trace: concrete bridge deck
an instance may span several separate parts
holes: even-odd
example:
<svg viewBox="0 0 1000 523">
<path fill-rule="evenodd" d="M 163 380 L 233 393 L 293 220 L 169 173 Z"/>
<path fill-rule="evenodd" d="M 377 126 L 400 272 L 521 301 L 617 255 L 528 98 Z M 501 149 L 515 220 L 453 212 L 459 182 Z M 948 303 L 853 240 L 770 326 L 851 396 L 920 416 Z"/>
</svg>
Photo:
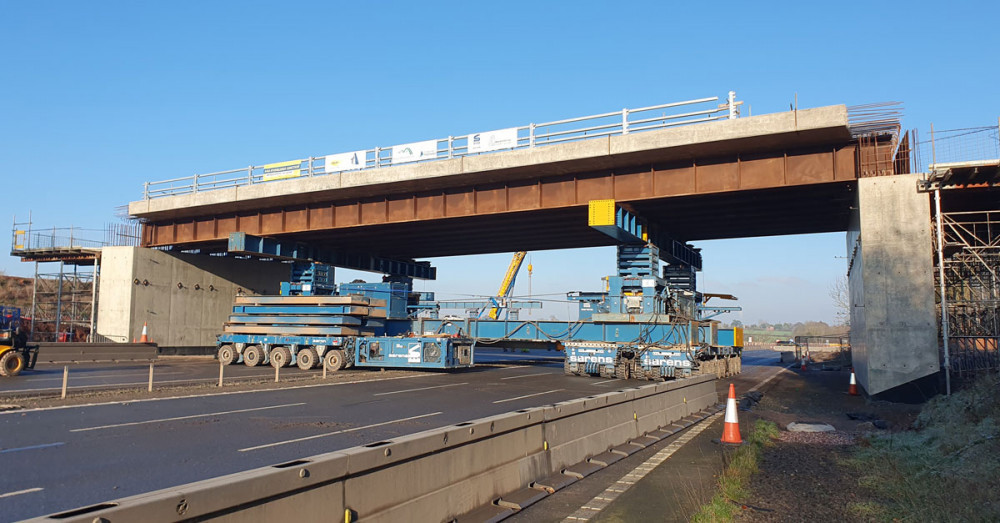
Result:
<svg viewBox="0 0 1000 523">
<path fill-rule="evenodd" d="M 144 220 L 143 245 L 224 250 L 228 234 L 237 231 L 402 259 L 478 253 L 607 245 L 613 240 L 587 227 L 586 211 L 589 200 L 611 198 L 630 206 L 681 241 L 847 230 L 854 182 L 858 177 L 858 145 L 851 137 L 846 106 L 830 106 L 615 136 L 608 136 L 544 147 L 302 178 L 131 202 L 129 213 Z"/>
</svg>

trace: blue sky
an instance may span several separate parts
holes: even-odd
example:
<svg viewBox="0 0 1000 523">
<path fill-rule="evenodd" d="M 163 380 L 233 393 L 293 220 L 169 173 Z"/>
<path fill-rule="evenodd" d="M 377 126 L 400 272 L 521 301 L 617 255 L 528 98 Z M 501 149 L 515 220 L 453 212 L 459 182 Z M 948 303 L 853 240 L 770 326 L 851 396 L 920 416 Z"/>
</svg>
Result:
<svg viewBox="0 0 1000 523">
<path fill-rule="evenodd" d="M 905 102 L 903 128 L 940 129 L 994 125 L 1000 112 L 996 64 L 998 3 L 990 2 L 826 3 L 565 2 L 443 3 L 321 2 L 47 2 L 4 0 L 0 7 L 0 169 L 8 217 L 33 215 L 36 226 L 100 227 L 115 220 L 115 208 L 141 197 L 141 183 L 244 166 L 381 146 L 707 96 L 723 96 L 732 88 L 755 114 L 787 110 L 797 92 L 799 107 L 891 101 Z M 702 289 L 740 295 L 746 321 L 832 320 L 835 314 L 826 289 L 846 270 L 843 234 L 702 243 L 706 261 Z M 600 288 L 599 278 L 615 268 L 612 249 L 534 253 L 533 293 Z M 441 268 L 438 282 L 417 285 L 450 296 L 494 293 L 510 255 L 434 261 Z M 0 270 L 27 276 L 33 267 L 3 255 Z M 527 278 L 522 275 L 516 294 L 527 294 Z"/>
</svg>

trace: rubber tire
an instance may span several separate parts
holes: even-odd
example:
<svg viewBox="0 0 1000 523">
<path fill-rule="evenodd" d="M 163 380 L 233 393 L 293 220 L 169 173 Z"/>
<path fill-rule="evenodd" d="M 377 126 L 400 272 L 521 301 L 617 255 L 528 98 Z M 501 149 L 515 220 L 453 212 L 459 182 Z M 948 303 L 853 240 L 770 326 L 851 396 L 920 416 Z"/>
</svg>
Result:
<svg viewBox="0 0 1000 523">
<path fill-rule="evenodd" d="M 248 367 L 255 367 L 261 364 L 263 357 L 263 352 L 260 346 L 254 345 L 249 345 L 243 349 L 243 356 L 244 364 Z"/>
<path fill-rule="evenodd" d="M 270 350 L 270 363 L 272 367 L 286 367 L 290 364 L 292 356 L 289 348 L 285 347 L 277 347 Z"/>
<path fill-rule="evenodd" d="M 310 347 L 308 348 L 300 349 L 296 355 L 296 363 L 299 368 L 303 370 L 309 370 L 315 367 L 319 360 L 319 357 L 315 349 Z"/>
<path fill-rule="evenodd" d="M 324 364 L 329 371 L 334 372 L 338 371 L 344 368 L 346 364 L 346 357 L 343 350 L 335 349 L 327 351 L 324 356 Z"/>
<path fill-rule="evenodd" d="M 236 363 L 238 360 L 238 354 L 231 344 L 223 344 L 219 349 L 217 355 L 218 361 L 223 365 L 230 365 Z"/>
<path fill-rule="evenodd" d="M 564 375 L 579 375 L 575 371 L 575 364 L 569 362 L 569 358 L 564 358 Z"/>
<path fill-rule="evenodd" d="M 0 376 L 11 377 L 19 375 L 25 366 L 25 359 L 23 355 L 15 350 L 9 350 L 0 357 Z"/>
<path fill-rule="evenodd" d="M 629 379 L 630 362 L 625 360 L 621 360 L 616 363 L 615 369 L 615 375 L 614 377 L 621 380 L 625 380 Z"/>
</svg>

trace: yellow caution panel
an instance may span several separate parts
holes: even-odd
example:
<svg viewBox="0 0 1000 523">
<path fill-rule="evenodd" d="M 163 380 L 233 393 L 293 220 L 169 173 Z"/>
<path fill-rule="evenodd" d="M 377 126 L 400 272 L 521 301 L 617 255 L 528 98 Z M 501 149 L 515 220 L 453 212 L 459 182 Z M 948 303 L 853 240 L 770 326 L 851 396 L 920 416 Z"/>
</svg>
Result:
<svg viewBox="0 0 1000 523">
<path fill-rule="evenodd" d="M 616 224 L 616 207 L 614 199 L 603 199 L 599 200 L 593 200 L 589 201 L 589 226 L 612 226 Z"/>
<path fill-rule="evenodd" d="M 744 332 L 742 327 L 734 327 L 734 346 L 739 347 L 744 347 Z"/>
</svg>

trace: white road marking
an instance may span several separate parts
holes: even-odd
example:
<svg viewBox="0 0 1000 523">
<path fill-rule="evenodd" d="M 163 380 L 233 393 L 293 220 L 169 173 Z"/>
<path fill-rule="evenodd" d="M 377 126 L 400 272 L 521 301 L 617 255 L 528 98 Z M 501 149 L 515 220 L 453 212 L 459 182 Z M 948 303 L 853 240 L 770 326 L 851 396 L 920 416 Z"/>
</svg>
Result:
<svg viewBox="0 0 1000 523">
<path fill-rule="evenodd" d="M 52 443 L 35 445 L 17 448 L 5 449 L 0 450 L 0 454 L 7 453 L 29 450 L 33 450 L 53 447 L 60 446 L 66 444 L 63 442 L 55 442 L 57 443 Z"/>
<path fill-rule="evenodd" d="M 502 367 L 502 369 L 515 369 L 533 367 L 530 365 L 517 365 L 515 366 L 510 366 Z"/>
<path fill-rule="evenodd" d="M 607 506 L 622 493 L 627 490 L 668 458 L 685 444 L 706 429 L 724 413 L 718 412 L 699 422 L 693 427 L 656 454 L 624 476 L 615 483 L 571 515 L 567 517 L 562 521 L 588 521 Z M 783 372 L 785 368 L 779 367 L 767 378 L 751 388 L 748 392 L 756 390 L 769 382 Z"/>
<path fill-rule="evenodd" d="M 458 383 L 456 384 L 450 384 L 410 389 L 379 393 L 373 394 L 375 396 L 391 395 L 396 394 L 419 391 L 450 387 L 463 385 L 467 385 L 469 383 Z"/>
<path fill-rule="evenodd" d="M 310 436 L 289 440 L 240 449 L 239 452 L 245 452 L 305 441 L 341 434 L 353 432 L 401 422 L 430 417 L 442 414 L 442 412 L 431 413 L 394 420 L 358 427 Z"/>
<path fill-rule="evenodd" d="M 235 410 L 183 416 L 125 423 L 74 429 L 69 432 L 80 432 L 139 425 L 191 419 L 232 414 L 266 410 L 288 407 L 305 405 L 304 401 L 303 403 L 297 403 Z"/>
<path fill-rule="evenodd" d="M 44 490 L 43 488 L 38 487 L 17 491 L 0 494 L 0 498 L 12 497 L 15 496 L 29 493 L 38 492 Z"/>
<path fill-rule="evenodd" d="M 618 381 L 620 380 L 616 379 L 609 379 L 611 380 L 606 380 L 593 383 L 590 385 L 597 385 L 611 382 Z"/>
<path fill-rule="evenodd" d="M 494 404 L 502 403 L 542 395 L 562 391 L 566 389 L 556 389 L 553 390 L 531 394 L 492 402 Z"/>
<path fill-rule="evenodd" d="M 534 373 L 532 374 L 528 374 L 506 377 L 500 379 L 502 380 L 506 380 L 537 376 L 552 376 L 552 373 Z"/>
<path fill-rule="evenodd" d="M 621 494 L 628 489 L 667 459 L 684 445 L 711 425 L 722 413 L 720 412 L 710 416 L 683 434 L 633 470 L 625 475 L 601 493 L 585 504 L 578 510 L 562 521 L 588 521 L 597 515 Z"/>
<path fill-rule="evenodd" d="M 750 389 L 749 388 L 748 392 L 757 390 L 758 389 L 776 377 L 784 371 L 788 370 L 783 367 L 778 367 L 774 373 L 766 379 L 762 381 Z"/>
<path fill-rule="evenodd" d="M 93 407 L 98 406 L 125 405 L 136 403 L 189 399 L 221 396 L 273 392 L 279 392 L 291 390 L 344 385 L 406 379 L 421 378 L 433 376 L 433 374 L 419 374 L 419 375 L 385 378 L 374 380 L 359 380 L 343 382 L 325 383 L 278 388 L 242 391 L 233 391 L 159 398 L 131 399 L 133 400 L 95 403 L 76 405 L 67 405 L 26 409 L 16 409 L 0 411 L 0 416 L 12 414 L 19 414 L 31 412 L 41 412 L 45 411 Z M 212 380 L 217 381 L 217 378 Z"/>
</svg>

